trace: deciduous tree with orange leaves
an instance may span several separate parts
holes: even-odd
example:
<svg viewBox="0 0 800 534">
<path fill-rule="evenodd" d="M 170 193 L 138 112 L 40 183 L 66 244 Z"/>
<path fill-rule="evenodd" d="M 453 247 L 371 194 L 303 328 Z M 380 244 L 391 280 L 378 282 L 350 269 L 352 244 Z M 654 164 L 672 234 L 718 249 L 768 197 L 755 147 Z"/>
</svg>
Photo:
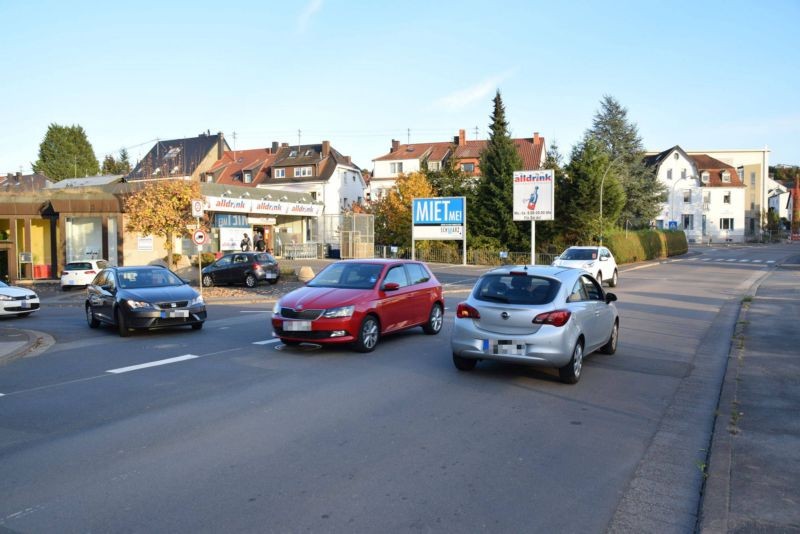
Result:
<svg viewBox="0 0 800 534">
<path fill-rule="evenodd" d="M 423 173 L 415 172 L 408 175 L 401 175 L 396 182 L 396 187 L 391 190 L 381 199 L 372 203 L 369 207 L 369 212 L 375 216 L 375 243 L 396 245 L 406 247 L 411 246 L 411 206 L 413 198 L 429 198 L 435 196 L 433 189 Z"/>
<path fill-rule="evenodd" d="M 142 189 L 129 196 L 125 202 L 125 210 L 128 216 L 126 230 L 164 238 L 166 240 L 167 260 L 170 269 L 173 269 L 173 238 L 189 235 L 188 225 L 192 224 L 196 221 L 191 215 L 191 199 L 201 198 L 199 183 L 180 180 L 161 180 L 149 183 Z"/>
</svg>

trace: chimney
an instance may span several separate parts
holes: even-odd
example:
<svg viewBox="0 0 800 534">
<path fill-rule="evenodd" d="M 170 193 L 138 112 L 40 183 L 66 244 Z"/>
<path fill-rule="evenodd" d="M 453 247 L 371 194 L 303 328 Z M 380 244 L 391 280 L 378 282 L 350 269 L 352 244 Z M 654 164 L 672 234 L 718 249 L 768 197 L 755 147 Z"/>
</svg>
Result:
<svg viewBox="0 0 800 534">
<path fill-rule="evenodd" d="M 344 156 L 345 162 L 347 165 L 351 165 L 352 164 L 350 156 Z"/>
<path fill-rule="evenodd" d="M 217 159 L 220 160 L 222 159 L 224 152 L 224 139 L 223 134 L 222 132 L 218 132 L 217 137 L 218 137 L 217 144 Z"/>
<path fill-rule="evenodd" d="M 465 131 L 464 129 L 459 129 L 458 142 L 458 146 L 465 146 L 466 142 Z"/>
<path fill-rule="evenodd" d="M 539 141 L 540 137 L 538 132 L 534 132 L 533 137 L 533 144 L 536 145 L 540 142 Z"/>
<path fill-rule="evenodd" d="M 16 172 L 16 181 L 19 182 L 21 181 L 22 177 L 22 173 L 20 172 Z"/>
<path fill-rule="evenodd" d="M 399 140 L 392 139 L 391 144 L 391 152 L 394 152 L 398 150 L 399 148 Z"/>
<path fill-rule="evenodd" d="M 289 146 L 288 142 L 284 142 L 280 144 L 281 148 L 285 148 Z"/>
<path fill-rule="evenodd" d="M 328 157 L 330 153 L 330 143 L 327 139 L 322 142 L 322 155 L 321 155 L 323 159 Z"/>
<path fill-rule="evenodd" d="M 279 147 L 279 143 L 275 141 L 274 140 L 271 144 L 271 153 L 273 154 L 277 154 Z"/>
</svg>

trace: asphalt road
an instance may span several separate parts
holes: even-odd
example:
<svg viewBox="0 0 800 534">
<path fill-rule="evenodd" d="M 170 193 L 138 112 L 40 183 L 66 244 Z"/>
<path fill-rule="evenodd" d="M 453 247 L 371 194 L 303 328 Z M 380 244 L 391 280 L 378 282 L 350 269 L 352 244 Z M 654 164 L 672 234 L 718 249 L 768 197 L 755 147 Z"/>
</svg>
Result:
<svg viewBox="0 0 800 534">
<path fill-rule="evenodd" d="M 484 269 L 458 266 L 434 268 L 446 290 L 448 311 L 442 333 L 428 337 L 418 329 L 382 339 L 376 352 L 364 355 L 342 349 L 286 348 L 271 337 L 269 304 L 211 305 L 205 329 L 143 332 L 121 340 L 111 328 L 88 329 L 80 306 L 47 307 L 12 326 L 48 332 L 57 343 L 44 353 L 0 368 L 0 531 L 39 532 L 464 531 L 593 532 L 642 528 L 681 532 L 693 530 L 702 475 L 703 439 L 707 441 L 737 309 L 748 288 L 794 250 L 789 246 L 697 248 L 681 259 L 624 268 L 618 289 L 621 329 L 618 354 L 589 356 L 579 385 L 560 384 L 556 373 L 484 361 L 471 373 L 458 372 L 452 367 L 449 340 L 454 308 Z M 176 358 L 172 363 L 133 369 L 129 367 Z"/>
</svg>

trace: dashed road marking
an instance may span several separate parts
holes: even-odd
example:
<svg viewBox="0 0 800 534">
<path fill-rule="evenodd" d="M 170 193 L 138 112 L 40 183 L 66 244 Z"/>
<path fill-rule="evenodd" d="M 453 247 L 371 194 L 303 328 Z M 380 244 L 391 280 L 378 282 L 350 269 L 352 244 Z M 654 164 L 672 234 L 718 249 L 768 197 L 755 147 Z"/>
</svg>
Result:
<svg viewBox="0 0 800 534">
<path fill-rule="evenodd" d="M 199 356 L 191 354 L 187 354 L 182 356 L 156 361 L 120 368 L 110 370 L 106 371 L 107 373 L 118 374 L 124 373 L 157 366 L 169 364 L 192 359 L 198 358 Z"/>
<path fill-rule="evenodd" d="M 260 341 L 254 342 L 251 344 L 258 345 L 264 345 L 281 342 L 279 338 L 275 338 L 273 339 Z"/>
</svg>

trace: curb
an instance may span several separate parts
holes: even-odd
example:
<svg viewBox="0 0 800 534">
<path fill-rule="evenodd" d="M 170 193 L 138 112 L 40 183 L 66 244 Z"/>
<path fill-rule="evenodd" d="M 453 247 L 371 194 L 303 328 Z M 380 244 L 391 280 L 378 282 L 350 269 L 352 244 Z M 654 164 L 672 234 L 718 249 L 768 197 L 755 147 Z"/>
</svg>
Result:
<svg viewBox="0 0 800 534">
<path fill-rule="evenodd" d="M 10 351 L 4 354 L 0 352 L 0 365 L 4 365 L 20 358 L 35 357 L 49 349 L 55 342 L 54 338 L 48 334 L 43 332 L 32 330 L 13 328 L 0 328 L 0 331 L 5 330 L 6 334 L 17 335 L 21 334 L 26 336 L 25 344 L 21 347 Z"/>
</svg>

